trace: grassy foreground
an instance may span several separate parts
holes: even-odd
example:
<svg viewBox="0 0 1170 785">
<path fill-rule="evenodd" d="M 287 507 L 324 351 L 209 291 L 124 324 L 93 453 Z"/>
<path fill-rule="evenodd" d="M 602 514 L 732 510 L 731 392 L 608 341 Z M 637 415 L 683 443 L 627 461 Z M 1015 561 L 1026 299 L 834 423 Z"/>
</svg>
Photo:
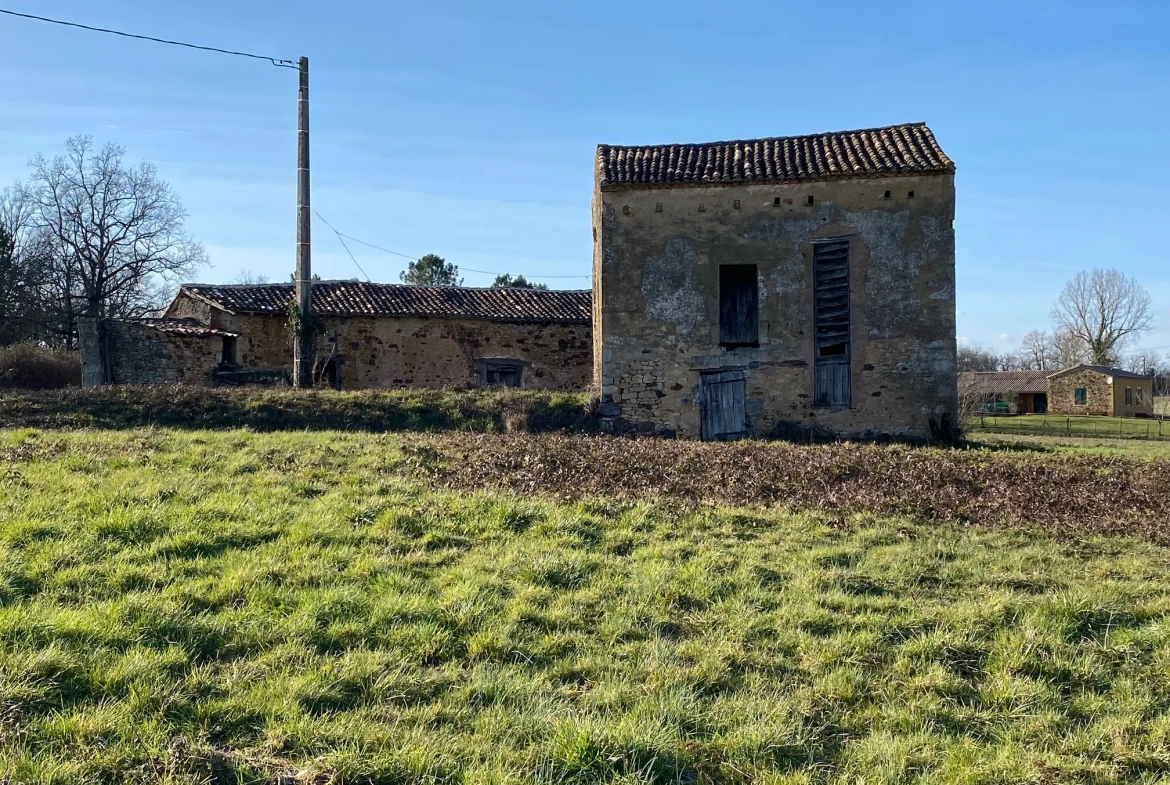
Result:
<svg viewBox="0 0 1170 785">
<path fill-rule="evenodd" d="M 1166 782 L 1170 764 L 1170 549 L 1127 539 L 1061 541 L 1012 531 L 876 518 L 585 498 L 561 503 L 500 493 L 430 490 L 408 473 L 400 436 L 139 430 L 71 433 L 0 432 L 0 767 L 15 782 L 296 782 L 1093 783 Z"/>
</svg>

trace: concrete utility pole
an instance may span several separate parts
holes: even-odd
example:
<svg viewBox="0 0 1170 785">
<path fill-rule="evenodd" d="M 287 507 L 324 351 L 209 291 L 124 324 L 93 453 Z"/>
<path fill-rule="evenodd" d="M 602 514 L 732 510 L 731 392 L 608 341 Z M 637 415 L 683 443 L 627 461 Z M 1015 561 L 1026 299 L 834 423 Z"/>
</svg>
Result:
<svg viewBox="0 0 1170 785">
<path fill-rule="evenodd" d="M 315 353 L 315 337 L 312 331 L 311 291 L 312 287 L 310 219 L 309 89 L 308 57 L 300 57 L 299 62 L 298 140 L 297 216 L 297 246 L 295 276 L 296 318 L 296 333 L 294 340 L 293 383 L 295 387 L 312 387 L 312 366 Z"/>
</svg>

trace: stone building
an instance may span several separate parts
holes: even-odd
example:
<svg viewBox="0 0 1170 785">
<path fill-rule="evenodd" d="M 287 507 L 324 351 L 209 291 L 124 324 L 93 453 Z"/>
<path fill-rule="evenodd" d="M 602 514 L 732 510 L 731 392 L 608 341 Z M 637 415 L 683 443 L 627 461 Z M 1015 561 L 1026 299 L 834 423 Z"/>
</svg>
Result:
<svg viewBox="0 0 1170 785">
<path fill-rule="evenodd" d="M 1049 413 L 1068 415 L 1090 415 L 1124 417 L 1153 417 L 1153 377 L 1099 365 L 1079 365 L 1051 374 L 1048 378 Z"/>
<path fill-rule="evenodd" d="M 398 387 L 463 387 L 501 385 L 538 389 L 581 391 L 590 388 L 592 371 L 591 293 L 587 291 L 553 291 L 416 286 L 345 281 L 322 281 L 313 283 L 312 301 L 318 335 L 314 377 L 339 389 Z M 126 333 L 127 322 L 104 323 L 110 337 L 111 381 L 206 384 L 218 378 L 241 380 L 288 375 L 292 362 L 290 308 L 295 290 L 292 284 L 226 285 L 184 284 L 159 322 L 201 331 L 201 351 L 171 348 L 169 355 L 178 359 L 153 365 L 145 358 L 162 352 L 142 348 L 139 333 Z M 166 342 L 188 341 L 188 337 L 172 329 L 158 332 Z"/>
<path fill-rule="evenodd" d="M 601 386 L 603 423 L 607 428 L 715 439 L 809 433 L 922 439 L 957 416 L 955 313 L 954 166 L 925 125 L 915 124 L 868 130 L 718 143 L 598 148 L 593 203 L 594 261 L 594 368 Z"/>
<path fill-rule="evenodd" d="M 173 318 L 142 318 L 140 319 L 78 319 L 79 344 L 82 363 L 82 382 L 85 387 L 103 384 L 143 384 L 206 383 L 210 381 L 213 370 L 225 363 L 231 363 L 238 334 L 208 326 L 193 319 Z"/>
</svg>

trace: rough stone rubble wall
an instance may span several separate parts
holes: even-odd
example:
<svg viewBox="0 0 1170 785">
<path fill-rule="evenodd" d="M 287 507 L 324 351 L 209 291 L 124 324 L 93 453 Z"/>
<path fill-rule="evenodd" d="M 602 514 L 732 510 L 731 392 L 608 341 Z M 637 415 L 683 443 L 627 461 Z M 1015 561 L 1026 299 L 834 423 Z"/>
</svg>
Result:
<svg viewBox="0 0 1170 785">
<path fill-rule="evenodd" d="M 930 435 L 929 421 L 957 415 L 953 175 L 933 175 L 789 184 L 595 190 L 594 201 L 595 360 L 603 402 L 615 428 L 699 436 L 701 414 L 696 403 L 700 370 L 744 369 L 750 434 L 761 436 L 813 429 L 848 435 L 923 438 Z M 850 236 L 852 377 L 852 407 L 839 409 L 813 407 L 813 298 L 812 239 Z M 757 264 L 759 275 L 759 346 L 728 349 L 719 345 L 719 266 L 726 264 Z"/>
<path fill-rule="evenodd" d="M 99 322 L 91 319 L 79 320 L 79 333 L 81 349 L 84 387 L 105 383 L 118 384 L 182 384 L 205 385 L 210 382 L 212 372 L 221 360 L 222 338 L 218 336 L 198 337 L 166 333 L 133 322 L 109 319 Z M 101 349 L 103 342 L 108 353 L 103 364 Z"/>
<path fill-rule="evenodd" d="M 324 332 L 317 340 L 317 362 L 322 363 L 335 352 L 342 357 L 342 384 L 344 389 L 399 387 L 459 388 L 480 385 L 483 358 L 515 359 L 525 363 L 522 379 L 523 388 L 574 391 L 584 391 L 592 386 L 592 330 L 591 325 L 555 323 L 522 324 L 469 319 L 322 317 Z M 291 344 L 287 317 L 280 315 L 233 314 L 215 308 L 206 318 L 212 326 L 239 334 L 236 360 L 245 369 L 291 370 Z M 167 315 L 199 317 L 199 302 L 187 305 L 176 302 Z"/>
</svg>

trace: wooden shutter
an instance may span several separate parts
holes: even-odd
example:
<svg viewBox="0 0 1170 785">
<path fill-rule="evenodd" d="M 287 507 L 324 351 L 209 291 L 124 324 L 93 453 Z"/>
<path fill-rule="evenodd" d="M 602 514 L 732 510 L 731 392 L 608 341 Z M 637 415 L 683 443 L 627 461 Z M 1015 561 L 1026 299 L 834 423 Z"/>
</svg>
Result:
<svg viewBox="0 0 1170 785">
<path fill-rule="evenodd" d="M 758 346 L 758 290 L 756 265 L 721 265 L 720 270 L 720 344 L 728 346 Z"/>
<path fill-rule="evenodd" d="M 849 245 L 849 239 L 835 239 L 813 243 L 814 269 L 814 403 L 820 406 L 851 406 L 851 343 Z"/>
<path fill-rule="evenodd" d="M 705 373 L 701 374 L 701 437 L 705 440 L 724 440 L 744 436 L 747 432 L 747 424 L 745 406 L 745 379 L 742 370 Z"/>
</svg>

